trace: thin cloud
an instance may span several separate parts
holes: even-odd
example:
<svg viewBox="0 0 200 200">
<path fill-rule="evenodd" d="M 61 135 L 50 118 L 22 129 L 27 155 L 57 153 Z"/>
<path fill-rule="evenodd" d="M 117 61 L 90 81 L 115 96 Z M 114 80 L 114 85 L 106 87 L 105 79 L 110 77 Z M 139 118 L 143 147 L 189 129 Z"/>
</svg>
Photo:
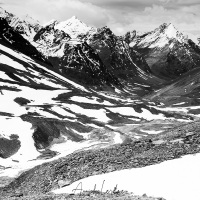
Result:
<svg viewBox="0 0 200 200">
<path fill-rule="evenodd" d="M 168 9 L 163 6 L 159 5 L 152 5 L 151 7 L 147 7 L 141 12 L 128 13 L 124 16 L 120 16 L 120 23 L 115 17 L 115 21 L 113 20 L 109 25 L 116 34 L 122 34 L 130 30 L 136 30 L 144 32 L 152 30 L 160 25 L 164 23 L 173 23 L 177 29 L 186 33 L 192 33 L 196 35 L 200 35 L 200 9 L 198 6 L 182 7 L 178 9 Z M 125 24 L 122 22 L 126 22 Z M 118 28 L 121 27 L 121 29 Z"/>
</svg>

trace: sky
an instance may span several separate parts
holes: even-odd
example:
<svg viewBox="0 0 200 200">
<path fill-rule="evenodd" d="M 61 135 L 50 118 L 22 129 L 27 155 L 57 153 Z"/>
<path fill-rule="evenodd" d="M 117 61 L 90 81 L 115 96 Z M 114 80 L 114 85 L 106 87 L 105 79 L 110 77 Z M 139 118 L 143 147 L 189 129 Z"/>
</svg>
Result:
<svg viewBox="0 0 200 200">
<path fill-rule="evenodd" d="M 63 21 L 68 19 L 75 15 L 82 21 L 88 25 L 98 27 L 108 26 L 116 35 L 121 35 L 129 31 L 136 30 L 141 32 L 152 31 L 160 25 L 164 23 L 171 23 L 179 30 L 185 33 L 188 33 L 196 36 L 200 36 L 200 0 L 0 0 L 0 6 L 8 11 L 13 13 L 19 16 L 27 14 L 38 20 L 43 24 L 53 19 Z"/>
</svg>

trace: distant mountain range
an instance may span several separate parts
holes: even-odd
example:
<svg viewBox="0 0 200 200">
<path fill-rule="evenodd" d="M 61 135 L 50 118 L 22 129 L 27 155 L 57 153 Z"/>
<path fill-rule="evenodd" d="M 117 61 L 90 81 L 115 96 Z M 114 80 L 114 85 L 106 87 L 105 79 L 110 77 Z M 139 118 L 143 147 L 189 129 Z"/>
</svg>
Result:
<svg viewBox="0 0 200 200">
<path fill-rule="evenodd" d="M 21 18 L 15 16 L 1 9 L 0 16 L 7 20 L 8 24 L 17 32 L 30 42 L 52 64 L 54 70 L 61 73 L 74 80 L 78 81 L 82 84 L 88 84 L 97 86 L 110 85 L 118 85 L 123 84 L 128 85 L 137 82 L 151 85 L 157 83 L 161 84 L 167 81 L 173 80 L 192 69 L 198 67 L 200 63 L 200 48 L 193 42 L 181 33 L 171 24 L 164 24 L 153 31 L 140 35 L 136 35 L 136 31 L 130 32 L 121 37 L 114 35 L 110 29 L 106 27 L 100 28 L 89 27 L 74 16 L 72 18 L 62 22 L 56 20 L 52 20 L 44 25 L 40 25 L 38 21 L 34 20 L 28 16 Z M 152 81 L 146 81 L 147 79 Z"/>
</svg>

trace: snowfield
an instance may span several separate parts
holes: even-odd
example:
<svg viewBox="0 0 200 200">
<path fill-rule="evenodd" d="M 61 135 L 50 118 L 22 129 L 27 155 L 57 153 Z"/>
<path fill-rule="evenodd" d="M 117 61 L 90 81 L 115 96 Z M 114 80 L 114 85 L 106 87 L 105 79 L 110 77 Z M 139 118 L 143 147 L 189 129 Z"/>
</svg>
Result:
<svg viewBox="0 0 200 200">
<path fill-rule="evenodd" d="M 92 190 L 96 183 L 96 190 L 101 190 L 102 184 L 104 180 L 103 192 L 106 192 L 108 190 L 113 190 L 116 185 L 118 190 L 126 190 L 133 193 L 137 195 L 141 195 L 146 194 L 150 196 L 162 197 L 168 200 L 199 200 L 200 198 L 199 186 L 200 174 L 200 154 L 195 155 L 187 155 L 182 158 L 163 162 L 163 163 L 145 167 L 141 168 L 136 168 L 118 171 L 113 172 L 105 174 L 92 176 L 86 178 L 75 182 L 70 185 L 53 191 L 55 194 L 66 193 L 73 193 L 72 190 L 76 188 L 79 183 L 82 182 L 83 190 Z"/>
<path fill-rule="evenodd" d="M 50 113 L 44 113 L 41 108 L 37 107 L 33 107 L 38 105 L 56 104 L 54 103 L 56 102 L 51 99 L 56 97 L 60 94 L 64 92 L 69 92 L 69 90 L 52 90 L 54 91 L 46 90 L 36 90 L 31 88 L 20 86 L 22 87 L 17 87 L 21 89 L 21 91 L 14 91 L 2 90 L 3 94 L 2 96 L 0 93 L 0 111 L 3 112 L 9 113 L 15 116 L 20 116 L 27 113 L 27 110 L 25 106 L 21 106 L 13 100 L 16 98 L 21 97 L 22 97 L 31 101 L 28 105 L 29 107 L 29 113 L 30 111 L 34 112 L 37 112 L 42 115 L 40 116 L 49 117 Z M 63 113 L 63 111 L 66 116 L 76 117 L 70 113 L 69 113 L 61 108 L 59 108 L 55 105 L 55 107 L 53 107 L 53 110 L 59 112 Z M 51 114 L 50 118 L 51 117 L 55 118 L 57 117 Z"/>
<path fill-rule="evenodd" d="M 2 136 L 9 139 L 9 136 L 13 135 L 17 135 L 21 144 L 20 143 L 20 148 L 17 153 L 16 153 L 12 156 L 6 159 L 0 158 L 0 162 L 2 166 L 7 167 L 11 167 L 11 169 L 0 171 L 0 176 L 4 176 L 7 175 L 11 177 L 18 175 L 19 169 L 17 170 L 18 166 L 20 165 L 22 169 L 26 168 L 27 162 L 38 157 L 40 154 L 36 149 L 34 145 L 34 142 L 32 136 L 34 129 L 32 129 L 32 124 L 24 121 L 20 118 L 19 117 L 7 118 L 0 116 L 0 121 L 1 127 L 0 132 L 0 136 Z M 18 161 L 17 163 L 12 160 Z"/>
</svg>

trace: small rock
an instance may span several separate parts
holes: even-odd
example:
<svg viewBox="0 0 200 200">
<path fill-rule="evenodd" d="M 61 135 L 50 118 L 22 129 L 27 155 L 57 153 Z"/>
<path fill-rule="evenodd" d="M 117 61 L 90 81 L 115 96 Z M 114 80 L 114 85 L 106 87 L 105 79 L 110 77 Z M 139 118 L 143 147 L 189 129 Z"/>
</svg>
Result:
<svg viewBox="0 0 200 200">
<path fill-rule="evenodd" d="M 60 188 L 67 186 L 71 184 L 71 181 L 69 179 L 65 179 L 64 180 L 60 180 L 59 179 L 58 184 Z"/>
</svg>

